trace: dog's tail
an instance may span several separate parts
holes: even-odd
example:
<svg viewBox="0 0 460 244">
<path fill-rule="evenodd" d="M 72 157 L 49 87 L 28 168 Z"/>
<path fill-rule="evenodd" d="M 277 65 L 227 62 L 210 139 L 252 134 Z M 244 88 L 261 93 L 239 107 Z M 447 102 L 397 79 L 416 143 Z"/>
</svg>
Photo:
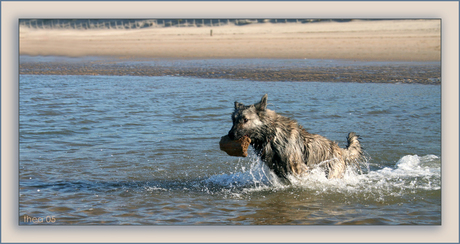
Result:
<svg viewBox="0 0 460 244">
<path fill-rule="evenodd" d="M 361 145 L 359 141 L 360 137 L 353 132 L 352 132 L 350 133 L 349 133 L 347 138 L 348 144 L 345 151 L 346 151 L 346 155 L 345 162 L 348 164 L 360 166 L 358 162 L 362 159 L 363 155 L 363 153 Z"/>
</svg>

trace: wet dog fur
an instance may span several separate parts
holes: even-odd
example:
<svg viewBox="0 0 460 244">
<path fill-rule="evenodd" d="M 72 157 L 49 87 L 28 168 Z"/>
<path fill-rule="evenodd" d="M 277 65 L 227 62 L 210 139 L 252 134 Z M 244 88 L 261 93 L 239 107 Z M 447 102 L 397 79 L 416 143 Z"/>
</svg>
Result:
<svg viewBox="0 0 460 244">
<path fill-rule="evenodd" d="M 359 140 L 359 136 L 353 132 L 349 133 L 347 139 L 348 145 L 344 148 L 340 148 L 337 143 L 326 138 L 320 135 L 309 133 L 300 125 L 294 120 L 278 114 L 271 110 L 267 109 L 267 100 L 268 96 L 266 93 L 259 102 L 255 104 L 247 106 L 238 102 L 234 102 L 234 111 L 232 115 L 233 126 L 227 135 L 232 139 L 238 139 L 245 136 L 249 137 L 255 152 L 268 167 L 272 171 L 280 178 L 284 180 L 288 180 L 288 175 L 303 176 L 316 167 L 323 167 L 328 178 L 341 178 L 348 166 L 359 166 L 358 162 L 362 159 L 363 152 Z"/>
</svg>

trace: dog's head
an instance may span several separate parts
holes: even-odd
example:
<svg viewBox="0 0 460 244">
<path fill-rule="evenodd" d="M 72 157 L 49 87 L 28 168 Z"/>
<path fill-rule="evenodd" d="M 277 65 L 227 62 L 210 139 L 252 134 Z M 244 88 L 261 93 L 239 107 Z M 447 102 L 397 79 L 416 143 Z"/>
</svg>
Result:
<svg viewBox="0 0 460 244">
<path fill-rule="evenodd" d="M 232 115 L 232 119 L 233 125 L 231 129 L 228 133 L 228 136 L 232 139 L 237 140 L 244 136 L 247 136 L 253 140 L 257 135 L 263 126 L 263 123 L 261 119 L 266 110 L 267 104 L 267 99 L 268 95 L 266 94 L 262 97 L 261 101 L 255 104 L 246 106 L 244 104 L 237 102 L 234 103 L 235 109 Z"/>
</svg>

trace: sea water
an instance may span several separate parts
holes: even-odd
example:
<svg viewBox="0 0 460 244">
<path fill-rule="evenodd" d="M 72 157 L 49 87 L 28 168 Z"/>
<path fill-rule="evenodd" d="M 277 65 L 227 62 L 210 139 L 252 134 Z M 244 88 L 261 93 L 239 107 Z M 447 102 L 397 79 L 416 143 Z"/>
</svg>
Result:
<svg viewBox="0 0 460 244">
<path fill-rule="evenodd" d="M 362 224 L 391 225 L 398 224 L 441 225 L 441 89 L 440 85 L 339 83 L 317 82 L 258 82 L 243 80 L 205 79 L 186 77 L 88 76 L 21 75 L 19 82 L 19 148 L 19 224 L 86 225 L 248 225 Z M 247 158 L 232 157 L 219 150 L 219 139 L 230 130 L 234 100 L 248 105 L 257 102 L 264 94 L 268 94 L 268 108 L 296 120 L 311 133 L 319 134 L 337 142 L 343 148 L 346 144 L 346 135 L 352 131 L 361 136 L 366 158 L 359 171 L 348 171 L 343 179 L 328 180 L 320 169 L 305 178 L 292 178 L 292 185 L 282 184 L 250 149 Z"/>
</svg>

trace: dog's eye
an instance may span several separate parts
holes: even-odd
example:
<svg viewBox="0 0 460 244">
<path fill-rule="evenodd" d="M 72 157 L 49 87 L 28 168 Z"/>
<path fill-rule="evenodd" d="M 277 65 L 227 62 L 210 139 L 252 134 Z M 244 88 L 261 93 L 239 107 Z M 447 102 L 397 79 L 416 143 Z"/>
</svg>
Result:
<svg viewBox="0 0 460 244">
<path fill-rule="evenodd" d="M 247 123 L 248 121 L 247 117 L 246 119 L 245 117 L 243 120 L 244 123 Z"/>
</svg>

